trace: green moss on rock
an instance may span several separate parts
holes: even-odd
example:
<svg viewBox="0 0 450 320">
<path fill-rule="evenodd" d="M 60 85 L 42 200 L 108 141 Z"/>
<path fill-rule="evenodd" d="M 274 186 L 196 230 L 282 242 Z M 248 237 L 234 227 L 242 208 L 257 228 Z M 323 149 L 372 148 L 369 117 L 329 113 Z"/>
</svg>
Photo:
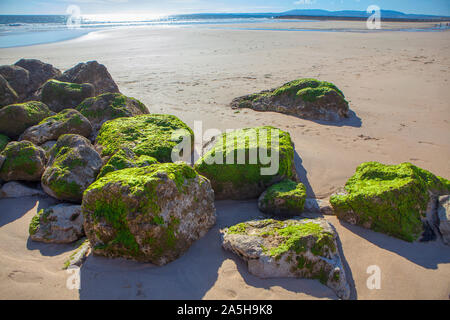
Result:
<svg viewBox="0 0 450 320">
<path fill-rule="evenodd" d="M 258 197 L 267 187 L 284 179 L 297 179 L 294 161 L 294 150 L 289 133 L 273 127 L 267 126 L 265 127 L 249 128 L 238 130 L 224 134 L 217 138 L 215 144 L 195 165 L 195 169 L 210 180 L 218 199 L 245 199 Z M 271 167 L 274 163 L 266 164 L 260 156 L 261 153 L 269 156 L 274 155 L 274 162 L 278 161 L 278 171 L 273 174 L 267 175 L 262 173 L 262 169 Z M 272 143 L 271 134 L 278 135 L 278 143 Z M 243 163 L 239 162 L 239 154 L 245 154 Z M 256 155 L 252 162 L 250 155 Z M 227 159 L 235 159 L 228 162 Z"/>
<path fill-rule="evenodd" d="M 0 134 L 0 152 L 3 151 L 6 146 L 10 141 L 9 137 L 6 136 L 2 134 Z"/>
<path fill-rule="evenodd" d="M 164 264 L 176 258 L 193 240 L 185 233 L 198 232 L 190 229 L 197 224 L 207 223 L 208 229 L 215 218 L 213 214 L 213 194 L 211 190 L 207 191 L 206 183 L 201 184 L 200 181 L 206 180 L 198 175 L 190 166 L 181 163 L 173 164 L 153 164 L 142 168 L 132 168 L 111 172 L 95 182 L 85 191 L 82 205 L 86 223 L 85 226 L 87 235 L 94 245 L 94 253 L 110 257 L 120 256 L 141 261 L 147 261 L 158 264 Z M 203 216 L 200 220 L 190 221 L 183 221 L 183 214 L 191 214 Z M 198 204 L 191 201 L 194 196 L 208 200 Z M 174 207 L 178 206 L 185 208 L 179 210 Z M 180 227 L 182 220 L 184 225 Z"/>
<path fill-rule="evenodd" d="M 450 184 L 449 180 L 436 176 L 425 170 L 408 163 L 397 165 L 385 165 L 375 162 L 367 162 L 358 167 L 354 176 L 350 178 L 345 187 L 345 193 L 333 195 L 330 200 L 335 212 L 338 217 L 351 223 L 356 224 L 408 241 L 416 241 L 423 231 L 423 221 L 430 198 L 430 193 L 437 195 L 448 194 L 450 190 Z"/>
<path fill-rule="evenodd" d="M 34 101 L 6 106 L 0 109 L 0 133 L 12 138 L 17 138 L 28 128 L 37 124 L 44 119 L 52 115 L 52 113 L 46 105 L 40 102 Z"/>
<path fill-rule="evenodd" d="M 142 156 L 138 157 L 130 150 L 125 148 L 120 150 L 113 155 L 103 167 L 100 172 L 97 178 L 103 177 L 108 173 L 124 169 L 138 167 L 143 167 L 158 163 L 158 162 L 155 158 L 147 156 Z"/>
<path fill-rule="evenodd" d="M 302 183 L 298 183 L 287 179 L 272 186 L 262 194 L 258 202 L 259 209 L 264 213 L 285 216 L 299 215 L 303 212 L 306 198 L 306 188 Z"/>
<path fill-rule="evenodd" d="M 22 141 L 18 142 L 10 142 L 0 154 L 5 159 L 0 169 L 0 179 L 7 181 L 17 180 L 30 181 L 39 181 L 44 171 L 46 160 L 45 151 L 28 141 Z"/>
<path fill-rule="evenodd" d="M 169 115 L 152 114 L 150 115 L 143 115 L 126 118 L 120 118 L 104 123 L 96 139 L 96 143 L 102 151 L 102 156 L 111 156 L 120 149 L 124 148 L 128 148 L 134 152 L 137 156 L 146 156 L 153 157 L 160 162 L 171 162 L 172 149 L 184 140 L 182 135 L 172 136 L 178 130 L 184 130 L 191 138 L 193 149 L 193 132 L 188 126 L 175 116 Z"/>
<path fill-rule="evenodd" d="M 89 97 L 94 96 L 95 90 L 93 86 L 89 83 L 79 84 L 75 83 L 63 82 L 53 79 L 49 80 L 43 85 L 41 95 L 41 101 L 47 104 L 51 110 L 58 112 L 70 108 L 74 108 L 80 104 L 84 100 Z"/>
</svg>

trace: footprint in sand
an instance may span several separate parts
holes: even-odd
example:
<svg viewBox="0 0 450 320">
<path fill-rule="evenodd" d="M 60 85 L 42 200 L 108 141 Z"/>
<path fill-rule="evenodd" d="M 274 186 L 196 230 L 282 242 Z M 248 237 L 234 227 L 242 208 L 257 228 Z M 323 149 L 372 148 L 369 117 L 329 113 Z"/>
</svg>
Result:
<svg viewBox="0 0 450 320">
<path fill-rule="evenodd" d="M 42 281 L 43 279 L 42 277 L 34 275 L 31 273 L 19 270 L 14 270 L 7 276 L 12 280 L 21 283 L 37 283 Z"/>
</svg>

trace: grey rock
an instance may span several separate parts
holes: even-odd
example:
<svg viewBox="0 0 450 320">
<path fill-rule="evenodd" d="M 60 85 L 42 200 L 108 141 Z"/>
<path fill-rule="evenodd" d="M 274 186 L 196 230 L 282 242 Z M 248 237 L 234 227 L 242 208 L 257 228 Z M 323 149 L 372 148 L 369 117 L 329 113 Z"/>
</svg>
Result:
<svg viewBox="0 0 450 320">
<path fill-rule="evenodd" d="M 39 189 L 31 188 L 20 183 L 15 181 L 5 183 L 1 188 L 0 191 L 0 197 L 7 198 L 17 198 L 35 196 L 44 196 L 46 195 L 43 191 Z"/>
<path fill-rule="evenodd" d="M 271 220 L 262 220 L 245 222 L 223 230 L 223 248 L 235 253 L 246 262 L 250 273 L 261 278 L 293 277 L 298 278 L 318 279 L 333 290 L 340 299 L 350 299 L 350 288 L 347 282 L 345 273 L 337 245 L 337 234 L 332 226 L 323 218 L 312 219 L 290 220 L 283 221 Z"/>
<path fill-rule="evenodd" d="M 79 239 L 84 236 L 83 223 L 83 216 L 81 210 L 81 205 L 61 204 L 46 209 L 42 209 L 32 220 L 30 227 L 30 238 L 34 241 L 48 243 L 59 243 L 57 244 L 71 243 Z"/>
<path fill-rule="evenodd" d="M 318 199 L 314 198 L 307 198 L 305 202 L 305 212 L 318 213 L 318 214 L 329 215 L 333 215 L 333 210 L 331 205 L 329 201 L 327 200 Z"/>
<path fill-rule="evenodd" d="M 29 128 L 22 134 L 19 140 L 27 140 L 39 145 L 40 145 L 48 141 L 57 140 L 62 134 L 77 134 L 88 138 L 92 132 L 92 127 L 88 119 L 87 119 L 77 111 L 73 109 L 67 109 L 54 116 L 46 118 L 39 124 Z"/>
<path fill-rule="evenodd" d="M 74 67 L 66 71 L 59 77 L 57 79 L 61 81 L 81 84 L 84 83 L 89 83 L 93 85 L 95 89 L 95 95 L 99 95 L 105 93 L 119 93 L 119 89 L 117 85 L 112 78 L 106 67 L 96 61 L 90 61 L 86 63 L 80 63 Z"/>
<path fill-rule="evenodd" d="M 102 160 L 88 139 L 78 135 L 68 134 L 60 137 L 55 145 L 49 152 L 49 158 L 47 167 L 42 177 L 41 183 L 45 192 L 56 199 L 80 203 L 81 202 L 84 190 L 94 182 L 102 166 Z"/>
<path fill-rule="evenodd" d="M 30 76 L 29 71 L 19 66 L 13 65 L 5 65 L 0 67 L 0 75 L 4 77 L 17 94 L 18 96 L 18 101 L 23 101 L 33 92 L 30 92 Z"/>
<path fill-rule="evenodd" d="M 4 77 L 0 75 L 0 108 L 4 106 L 5 106 L 16 103 L 19 99 L 17 94 L 15 91 Z"/>
</svg>

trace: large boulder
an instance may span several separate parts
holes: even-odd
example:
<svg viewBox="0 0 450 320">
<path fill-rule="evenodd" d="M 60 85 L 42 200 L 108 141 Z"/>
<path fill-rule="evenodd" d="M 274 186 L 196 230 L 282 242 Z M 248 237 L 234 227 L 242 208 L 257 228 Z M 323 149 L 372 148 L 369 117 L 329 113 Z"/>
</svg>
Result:
<svg viewBox="0 0 450 320">
<path fill-rule="evenodd" d="M 48 106 L 52 111 L 59 112 L 65 109 L 74 108 L 78 106 L 81 102 L 87 98 L 94 96 L 94 87 L 88 83 L 80 84 L 64 82 L 52 79 L 46 82 L 41 89 L 41 101 L 48 105 Z"/>
<path fill-rule="evenodd" d="M 48 80 L 61 76 L 61 71 L 51 65 L 36 59 L 22 59 L 15 63 L 15 66 L 21 67 L 29 72 L 29 82 L 27 87 L 28 95 L 27 99 L 34 99 L 34 93 Z"/>
<path fill-rule="evenodd" d="M 86 117 L 92 124 L 95 131 L 99 131 L 104 122 L 123 117 L 130 117 L 139 115 L 148 114 L 149 112 L 145 105 L 136 99 L 127 97 L 119 93 L 108 93 L 84 100 L 76 109 Z"/>
<path fill-rule="evenodd" d="M 0 134 L 0 152 L 3 151 L 6 146 L 10 141 L 10 140 L 6 135 Z"/>
<path fill-rule="evenodd" d="M 18 98 L 18 101 L 22 101 L 26 99 L 32 92 L 30 92 L 30 76 L 29 71 L 19 66 L 13 65 L 4 65 L 0 67 L 0 75 L 4 77 L 17 94 Z"/>
<path fill-rule="evenodd" d="M 61 76 L 56 79 L 66 82 L 79 83 L 89 83 L 93 85 L 95 89 L 95 95 L 99 95 L 105 93 L 119 93 L 119 89 L 117 85 L 112 78 L 106 67 L 96 61 L 90 61 L 86 63 L 80 63 L 74 67 L 64 72 Z"/>
<path fill-rule="evenodd" d="M 258 201 L 258 207 L 264 213 L 276 216 L 300 216 L 304 210 L 304 208 L 306 197 L 306 188 L 302 183 L 298 183 L 288 179 L 283 181 L 268 188 L 260 197 Z"/>
<path fill-rule="evenodd" d="M 441 235 L 444 242 L 448 245 L 450 245 L 450 195 L 446 195 L 439 198 L 439 203 L 437 209 L 437 213 L 439 220 L 439 231 Z"/>
<path fill-rule="evenodd" d="M 417 240 L 424 231 L 423 226 L 427 219 L 426 214 L 430 201 L 435 201 L 436 196 L 450 193 L 450 181 L 434 175 L 427 171 L 408 163 L 397 165 L 385 165 L 375 162 L 367 162 L 358 167 L 354 176 L 349 179 L 343 192 L 333 195 L 329 200 L 338 218 L 350 223 L 354 224 L 393 236 L 411 242 Z"/>
<path fill-rule="evenodd" d="M 104 123 L 98 134 L 96 141 L 96 148 L 100 150 L 103 157 L 107 157 L 111 156 L 119 150 L 123 148 L 129 148 L 138 156 L 144 155 L 156 158 L 160 162 L 172 162 L 172 152 L 175 146 L 182 142 L 186 135 L 190 136 L 193 150 L 193 132 L 187 125 L 175 116 L 169 115 L 152 114 L 132 117 L 115 119 Z"/>
<path fill-rule="evenodd" d="M 292 277 L 298 278 L 317 279 L 323 284 L 333 289 L 338 297 L 342 299 L 349 299 L 350 291 L 337 245 L 337 235 L 332 226 L 325 219 L 308 219 L 280 221 L 270 219 L 266 220 L 244 222 L 223 230 L 223 248 L 235 253 L 247 263 L 249 272 L 258 277 L 263 278 Z"/>
<path fill-rule="evenodd" d="M 11 138 L 17 138 L 28 128 L 37 124 L 46 118 L 52 115 L 52 113 L 44 103 L 35 101 L 27 102 L 26 103 L 9 105 L 0 109 L 0 133 L 8 136 Z"/>
<path fill-rule="evenodd" d="M 29 128 L 21 135 L 20 140 L 27 140 L 39 145 L 41 145 L 48 141 L 57 140 L 61 135 L 68 134 L 77 134 L 88 138 L 92 132 L 92 127 L 88 119 L 87 119 L 77 111 L 73 109 L 67 109 L 53 116 L 46 118 L 37 125 Z"/>
<path fill-rule="evenodd" d="M 142 168 L 125 169 L 108 174 L 91 185 L 84 194 L 82 206 L 85 222 L 84 226 L 87 235 L 93 247 L 94 254 L 109 257 L 122 257 L 139 261 L 148 262 L 158 265 L 164 265 L 178 258 L 190 247 L 193 242 L 205 235 L 214 224 L 216 219 L 214 203 L 214 193 L 208 180 L 198 174 L 190 167 L 183 163 L 157 164 Z"/>
<path fill-rule="evenodd" d="M 343 93 L 334 84 L 327 82 L 314 79 L 300 79 L 287 83 L 278 88 L 237 98 L 232 101 L 231 106 L 236 109 L 241 108 L 250 108 L 259 111 L 272 111 L 297 116 L 305 119 L 333 121 L 338 121 L 349 117 L 349 107 Z"/>
<path fill-rule="evenodd" d="M 46 193 L 55 198 L 72 202 L 81 202 L 83 193 L 89 185 L 94 182 L 102 166 L 102 161 L 99 154 L 95 150 L 89 140 L 81 136 L 69 134 L 61 136 L 54 147 L 49 152 L 49 158 L 47 167 L 42 177 L 42 187 Z"/>
<path fill-rule="evenodd" d="M 4 106 L 12 104 L 17 102 L 19 99 L 18 95 L 8 82 L 4 77 L 0 75 L 0 108 Z"/>
<path fill-rule="evenodd" d="M 139 157 L 131 150 L 127 148 L 123 148 L 114 154 L 107 162 L 102 168 L 97 178 L 97 179 L 102 177 L 111 172 L 112 172 L 128 168 L 143 167 L 158 163 L 158 162 L 155 158 L 144 155 Z"/>
<path fill-rule="evenodd" d="M 30 238 L 34 241 L 38 242 L 64 244 L 75 242 L 84 236 L 83 221 L 83 216 L 81 212 L 81 206 L 68 204 L 60 204 L 46 209 L 42 209 L 32 218 L 29 229 Z"/>
<path fill-rule="evenodd" d="M 213 147 L 196 162 L 195 169 L 210 180 L 216 195 L 216 199 L 236 199 L 234 200 L 257 198 L 270 186 L 286 179 L 298 180 L 294 162 L 294 148 L 289 133 L 273 127 L 259 127 L 238 130 L 224 134 L 215 139 Z"/>
<path fill-rule="evenodd" d="M 0 168 L 0 179 L 7 181 L 19 180 L 24 181 L 39 181 L 45 169 L 46 159 L 45 151 L 39 147 L 28 141 L 21 141 L 19 142 L 10 142 L 0 154 L 0 157 L 4 158 L 3 164 Z"/>
</svg>

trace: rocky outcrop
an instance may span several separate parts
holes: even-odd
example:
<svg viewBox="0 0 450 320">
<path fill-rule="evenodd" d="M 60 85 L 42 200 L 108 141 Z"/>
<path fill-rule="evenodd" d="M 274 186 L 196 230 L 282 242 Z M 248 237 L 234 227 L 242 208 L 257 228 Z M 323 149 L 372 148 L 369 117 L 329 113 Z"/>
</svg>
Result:
<svg viewBox="0 0 450 320">
<path fill-rule="evenodd" d="M 445 244 L 450 245 L 450 195 L 446 195 L 439 198 L 439 203 L 437 209 L 437 214 L 439 221 L 439 231 Z"/>
<path fill-rule="evenodd" d="M 5 80 L 0 74 L 0 108 L 17 102 L 19 100 L 18 95 L 15 91 L 10 85 L 7 80 Z"/>
<path fill-rule="evenodd" d="M 323 219 L 308 219 L 280 221 L 270 219 L 266 220 L 244 222 L 223 230 L 223 245 L 224 249 L 234 252 L 247 263 L 249 272 L 258 277 L 263 278 L 289 277 L 313 279 L 317 279 L 323 284 L 333 289 L 338 297 L 342 299 L 349 299 L 350 291 L 337 245 L 337 234 L 329 223 Z"/>
<path fill-rule="evenodd" d="M 19 180 L 24 181 L 39 181 L 45 169 L 46 159 L 45 151 L 39 147 L 28 141 L 22 141 L 20 142 L 10 142 L 0 154 L 0 157 L 4 158 L 4 162 L 0 168 L 0 179 L 7 181 Z"/>
<path fill-rule="evenodd" d="M 133 151 L 127 148 L 123 148 L 114 154 L 102 168 L 97 178 L 97 179 L 102 177 L 111 172 L 112 172 L 128 168 L 143 167 L 158 163 L 158 162 L 155 158 L 143 155 L 144 156 L 137 157 Z"/>
<path fill-rule="evenodd" d="M 278 88 L 237 98 L 232 101 L 231 105 L 233 109 L 248 108 L 258 111 L 272 111 L 297 116 L 301 118 L 314 120 L 339 121 L 349 117 L 349 107 L 343 93 L 334 85 L 328 82 L 311 79 L 300 79 L 287 83 Z"/>
<path fill-rule="evenodd" d="M 196 162 L 195 169 L 211 181 L 217 199 L 232 199 L 236 200 L 257 198 L 270 186 L 286 179 L 298 180 L 294 162 L 294 148 L 289 133 L 273 127 L 259 127 L 238 130 L 224 134 L 215 139 L 213 147 Z"/>
<path fill-rule="evenodd" d="M 143 155 L 153 157 L 159 162 L 172 162 L 172 152 L 175 146 L 182 142 L 186 135 L 191 138 L 193 150 L 193 132 L 187 125 L 175 116 L 169 115 L 151 114 L 125 118 L 120 118 L 106 122 L 100 130 L 96 139 L 96 147 L 101 153 L 102 157 L 110 157 L 122 148 L 127 148 L 133 151 L 139 157 Z"/>
<path fill-rule="evenodd" d="M 13 65 L 4 65 L 0 67 L 0 75 L 8 82 L 11 87 L 17 94 L 17 101 L 12 102 L 10 104 L 25 100 L 29 96 L 34 92 L 29 91 L 34 89 L 32 87 L 30 90 L 30 76 L 29 71 L 19 66 Z"/>
<path fill-rule="evenodd" d="M 30 238 L 34 241 L 38 242 L 63 244 L 75 242 L 84 236 L 83 223 L 83 216 L 81 212 L 81 206 L 77 205 L 61 204 L 50 208 L 41 210 L 32 218 L 29 229 Z"/>
<path fill-rule="evenodd" d="M 357 169 L 355 175 L 348 180 L 344 192 L 333 195 L 329 200 L 338 218 L 351 223 L 396 237 L 411 242 L 417 240 L 424 231 L 423 226 L 427 219 L 427 210 L 429 203 L 439 195 L 448 194 L 450 190 L 450 181 L 434 175 L 427 171 L 408 163 L 397 165 L 385 165 L 375 162 L 361 164 Z"/>
<path fill-rule="evenodd" d="M 47 167 L 42 177 L 42 186 L 45 192 L 51 196 L 60 200 L 75 202 L 81 202 L 84 190 L 94 182 L 102 166 L 102 161 L 100 156 L 95 150 L 90 141 L 81 136 L 69 134 L 61 136 L 54 147 L 49 152 L 49 158 Z"/>
<path fill-rule="evenodd" d="M 0 198 L 18 198 L 36 196 L 44 196 L 46 195 L 42 190 L 35 188 L 30 187 L 16 181 L 12 181 L 4 184 L 0 189 Z"/>
<path fill-rule="evenodd" d="M 52 113 L 44 103 L 35 101 L 27 102 L 26 103 L 9 105 L 0 109 L 0 134 L 3 134 L 11 138 L 17 138 L 28 128 L 37 124 L 46 118 L 52 115 Z"/>
<path fill-rule="evenodd" d="M 306 188 L 302 183 L 298 183 L 287 179 L 268 188 L 260 197 L 258 201 L 258 206 L 261 211 L 267 214 L 284 217 L 289 216 L 300 216 L 304 210 L 304 208 L 306 197 Z"/>
<path fill-rule="evenodd" d="M 84 100 L 89 97 L 93 97 L 95 91 L 93 86 L 88 83 L 80 84 L 64 82 L 58 81 L 53 79 L 46 82 L 41 89 L 41 101 L 48 105 L 51 110 L 55 112 L 59 112 L 65 109 L 72 109 L 76 107 Z"/>
<path fill-rule="evenodd" d="M 27 96 L 24 100 L 34 100 L 36 96 L 35 97 L 35 93 L 44 83 L 50 79 L 53 79 L 61 75 L 61 71 L 51 65 L 43 62 L 36 59 L 22 59 L 15 63 L 15 66 L 18 66 L 28 71 L 29 73 L 29 82 L 26 88 L 27 92 Z M 19 86 L 21 83 L 19 81 Z"/>
<path fill-rule="evenodd" d="M 150 262 L 157 265 L 164 265 L 178 258 L 191 246 L 193 242 L 205 235 L 215 222 L 214 193 L 208 180 L 198 174 L 190 167 L 182 162 L 174 164 L 157 164 L 142 168 L 135 168 L 125 169 L 108 174 L 91 185 L 84 194 L 82 206 L 85 223 L 85 231 L 92 245 L 94 254 L 109 257 L 122 257 L 139 261 Z"/>
<path fill-rule="evenodd" d="M 104 122 L 123 117 L 130 117 L 139 115 L 148 114 L 149 112 L 145 105 L 136 99 L 127 97 L 119 93 L 106 93 L 93 98 L 85 99 L 76 109 L 91 121 L 95 131 L 99 131 Z"/>
<path fill-rule="evenodd" d="M 66 110 L 45 119 L 37 125 L 30 127 L 21 135 L 20 140 L 27 140 L 39 145 L 41 145 L 48 141 L 57 140 L 61 135 L 68 134 L 77 134 L 88 138 L 92 132 L 92 127 L 90 122 L 84 116 L 74 109 L 66 109 Z"/>
<path fill-rule="evenodd" d="M 95 89 L 95 95 L 99 95 L 105 93 L 119 93 L 119 89 L 107 69 L 104 65 L 100 64 L 96 61 L 91 61 L 86 63 L 80 63 L 74 67 L 66 71 L 59 77 L 57 79 L 61 81 L 81 84 L 84 83 L 89 83 L 93 85 Z"/>
</svg>

